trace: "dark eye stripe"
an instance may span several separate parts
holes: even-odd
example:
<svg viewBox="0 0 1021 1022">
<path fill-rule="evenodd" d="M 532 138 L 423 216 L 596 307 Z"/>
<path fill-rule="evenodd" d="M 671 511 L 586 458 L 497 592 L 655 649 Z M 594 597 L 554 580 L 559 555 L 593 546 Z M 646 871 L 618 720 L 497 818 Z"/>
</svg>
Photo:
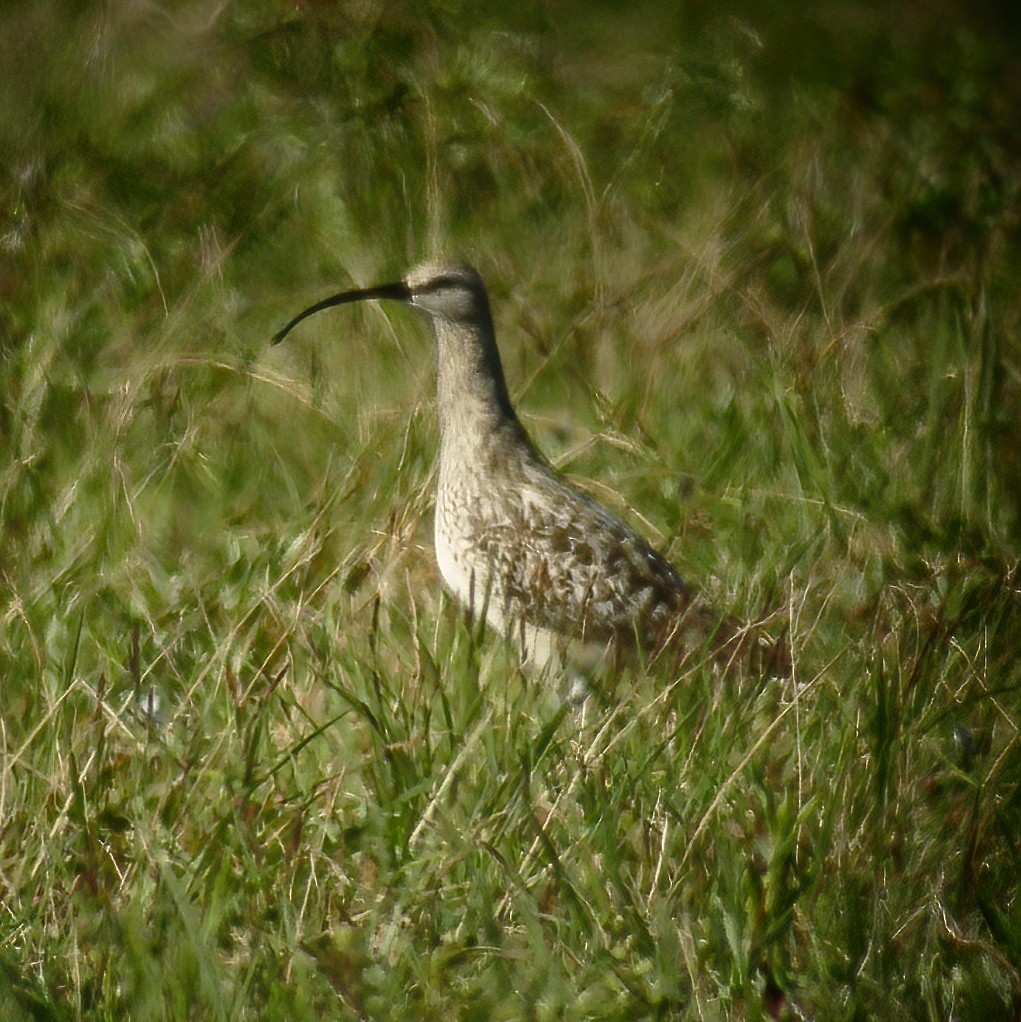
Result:
<svg viewBox="0 0 1021 1022">
<path fill-rule="evenodd" d="M 467 288 L 469 285 L 461 278 L 457 276 L 449 275 L 435 278 L 429 281 L 418 288 L 418 293 L 431 293 L 446 289 L 457 288 Z"/>
</svg>

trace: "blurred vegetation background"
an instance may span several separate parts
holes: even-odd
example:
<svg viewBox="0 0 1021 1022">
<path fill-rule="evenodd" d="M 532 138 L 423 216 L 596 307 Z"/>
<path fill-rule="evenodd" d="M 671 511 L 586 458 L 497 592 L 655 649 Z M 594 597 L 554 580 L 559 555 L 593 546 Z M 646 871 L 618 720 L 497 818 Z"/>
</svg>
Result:
<svg viewBox="0 0 1021 1022">
<path fill-rule="evenodd" d="M 66 3 L 31 0 L 0 12 L 0 662 L 0 990 L 13 1018 L 761 1018 L 1017 1018 L 1021 1007 L 1021 842 L 1018 545 L 1021 505 L 1020 14 L 995 3 L 655 4 L 464 5 L 453 2 Z M 297 311 L 329 292 L 393 279 L 419 260 L 440 255 L 473 262 L 488 281 L 512 392 L 542 449 L 663 548 L 683 572 L 740 615 L 784 607 L 796 657 L 795 682 L 721 694 L 711 676 L 629 682 L 584 722 L 519 673 L 498 642 L 482 641 L 442 599 L 430 549 L 433 363 L 427 335 L 410 315 L 369 308 L 318 316 L 278 350 L 267 339 Z"/>
</svg>

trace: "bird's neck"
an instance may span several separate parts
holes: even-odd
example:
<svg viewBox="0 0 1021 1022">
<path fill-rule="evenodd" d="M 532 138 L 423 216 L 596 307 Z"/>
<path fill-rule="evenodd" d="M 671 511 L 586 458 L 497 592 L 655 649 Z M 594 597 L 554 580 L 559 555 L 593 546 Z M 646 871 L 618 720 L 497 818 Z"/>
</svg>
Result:
<svg viewBox="0 0 1021 1022">
<path fill-rule="evenodd" d="M 524 435 L 511 405 L 492 329 L 490 324 L 468 324 L 438 320 L 433 323 L 438 352 L 438 386 L 437 403 L 441 448 L 441 463 L 464 462 L 478 466 L 486 457 L 493 444 Z"/>
</svg>

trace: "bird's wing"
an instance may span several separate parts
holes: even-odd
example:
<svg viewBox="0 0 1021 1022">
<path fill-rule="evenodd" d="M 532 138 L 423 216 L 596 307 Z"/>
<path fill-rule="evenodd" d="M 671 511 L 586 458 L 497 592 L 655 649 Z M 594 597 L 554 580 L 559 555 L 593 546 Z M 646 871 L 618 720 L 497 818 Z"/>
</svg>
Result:
<svg viewBox="0 0 1021 1022">
<path fill-rule="evenodd" d="M 503 601 L 503 617 L 518 617 L 538 627 L 591 642 L 656 645 L 691 603 L 692 593 L 672 566 L 635 532 L 605 509 L 552 475 L 521 485 L 503 504 L 502 512 L 476 533 L 480 553 L 492 566 L 495 597 Z"/>
</svg>

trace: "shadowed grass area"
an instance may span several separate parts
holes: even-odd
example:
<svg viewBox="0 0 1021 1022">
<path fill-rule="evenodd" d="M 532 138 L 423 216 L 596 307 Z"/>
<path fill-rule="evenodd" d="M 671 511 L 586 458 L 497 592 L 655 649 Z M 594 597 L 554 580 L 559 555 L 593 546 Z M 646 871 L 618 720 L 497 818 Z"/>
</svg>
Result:
<svg viewBox="0 0 1021 1022">
<path fill-rule="evenodd" d="M 807 14 L 591 4 L 509 10 L 421 4 L 78 5 L 37 2 L 5 10 L 0 38 L 0 396 L 0 999 L 9 1018 L 994 1019 L 1021 1011 L 1021 722 L 1019 221 L 1021 91 L 1008 12 L 947 4 L 935 11 L 826 3 Z M 742 687 L 696 665 L 683 676 L 634 670 L 577 710 L 559 703 L 558 680 L 524 676 L 499 637 L 480 632 L 442 595 L 430 547 L 435 433 L 431 342 L 412 314 L 369 307 L 324 313 L 274 350 L 268 338 L 300 308 L 343 287 L 379 283 L 434 255 L 471 260 L 488 282 L 509 383 L 525 424 L 556 465 L 663 548 L 685 576 L 740 618 L 773 611 L 789 622 L 795 677 Z"/>
</svg>

